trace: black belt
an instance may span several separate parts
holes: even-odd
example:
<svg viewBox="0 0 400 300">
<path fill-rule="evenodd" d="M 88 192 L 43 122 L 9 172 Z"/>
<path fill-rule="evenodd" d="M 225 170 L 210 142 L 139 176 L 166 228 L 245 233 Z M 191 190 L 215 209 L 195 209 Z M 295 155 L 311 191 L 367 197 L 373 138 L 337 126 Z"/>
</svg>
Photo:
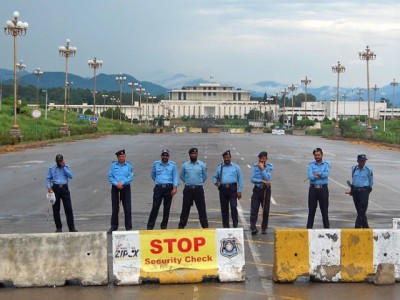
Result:
<svg viewBox="0 0 400 300">
<path fill-rule="evenodd" d="M 68 184 L 58 184 L 54 183 L 53 186 L 53 187 L 56 186 L 60 188 L 68 187 Z"/>
<path fill-rule="evenodd" d="M 200 185 L 185 185 L 185 187 L 193 189 L 197 188 L 201 188 L 204 186 Z"/>
<path fill-rule="evenodd" d="M 167 188 L 167 187 L 171 187 L 174 185 L 172 184 L 156 184 L 156 187 Z"/>
<path fill-rule="evenodd" d="M 237 183 L 228 183 L 226 184 L 221 184 L 221 186 L 223 186 L 225 188 L 229 188 L 233 186 L 237 186 Z"/>
<path fill-rule="evenodd" d="M 326 186 L 328 185 L 326 184 L 319 185 L 313 184 L 310 185 L 316 189 L 321 189 Z"/>
<path fill-rule="evenodd" d="M 254 188 L 258 189 L 262 189 L 265 188 L 265 185 L 260 186 L 254 185 Z"/>
<path fill-rule="evenodd" d="M 360 191 L 365 191 L 369 189 L 369 187 L 353 187 L 353 190 L 355 191 L 362 192 Z"/>
</svg>

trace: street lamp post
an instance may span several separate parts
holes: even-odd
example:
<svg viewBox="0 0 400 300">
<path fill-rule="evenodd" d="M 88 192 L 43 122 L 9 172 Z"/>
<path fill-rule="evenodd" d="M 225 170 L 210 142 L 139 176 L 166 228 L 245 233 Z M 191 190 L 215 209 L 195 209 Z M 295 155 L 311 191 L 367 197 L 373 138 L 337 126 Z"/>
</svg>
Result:
<svg viewBox="0 0 400 300">
<path fill-rule="evenodd" d="M 395 88 L 398 84 L 395 79 L 392 80 L 394 81 L 389 84 L 392 85 L 393 89 L 392 105 L 392 117 L 391 115 L 392 119 L 394 117 L 393 113 L 395 97 Z"/>
<path fill-rule="evenodd" d="M 42 92 L 46 94 L 45 99 L 45 120 L 47 120 L 47 114 L 48 106 L 47 108 L 48 102 L 48 91 L 46 90 L 42 90 Z"/>
<path fill-rule="evenodd" d="M 358 111 L 359 121 L 361 121 L 361 110 L 360 106 L 361 100 L 361 96 L 363 95 L 363 91 L 362 89 L 358 89 L 356 92 L 358 96 L 359 103 L 358 107 Z"/>
<path fill-rule="evenodd" d="M 141 110 L 141 97 L 143 92 L 145 92 L 145 88 L 143 88 L 141 84 L 138 84 L 138 88 L 136 88 L 136 91 L 139 92 L 139 111 L 140 115 L 142 115 Z M 141 116 L 138 118 L 141 119 Z"/>
<path fill-rule="evenodd" d="M 304 79 L 301 79 L 301 83 L 304 84 L 305 88 L 305 119 L 307 119 L 307 87 L 310 83 L 311 85 L 311 79 L 306 76 L 305 77 Z"/>
<path fill-rule="evenodd" d="M 104 94 L 102 95 L 103 99 L 103 110 L 105 113 L 105 108 L 106 100 L 108 97 L 108 95 Z M 105 114 L 104 115 L 105 117 Z"/>
<path fill-rule="evenodd" d="M 376 94 L 379 89 L 379 88 L 375 83 L 374 87 L 371 88 L 374 90 L 374 100 L 373 113 L 374 119 L 375 117 L 376 101 Z"/>
<path fill-rule="evenodd" d="M 367 45 L 365 51 L 359 51 L 359 58 L 362 60 L 366 60 L 367 64 L 367 83 L 368 111 L 368 119 L 367 117 L 368 123 L 367 129 L 371 129 L 370 114 L 370 97 L 369 78 L 369 61 L 371 60 L 375 60 L 376 58 L 376 54 L 372 51 L 370 49 Z"/>
<path fill-rule="evenodd" d="M 121 124 L 121 113 L 122 97 L 122 84 L 126 81 L 126 77 L 121 75 L 123 74 L 121 72 L 120 75 L 116 77 L 117 84 L 118 82 L 120 86 L 120 91 L 119 108 L 119 124 Z"/>
<path fill-rule="evenodd" d="M 14 69 L 13 73 L 14 77 L 14 116 L 13 125 L 10 131 L 10 134 L 19 138 L 21 135 L 19 127 L 17 123 L 17 78 L 16 65 L 17 49 L 16 36 L 25 36 L 28 26 L 28 22 L 23 22 L 19 20 L 19 12 L 15 11 L 13 14 L 13 20 L 8 20 L 4 29 L 5 34 L 13 36 L 14 44 L 14 48 L 13 54 L 14 58 L 13 63 Z"/>
<path fill-rule="evenodd" d="M 36 107 L 39 107 L 39 80 L 41 75 L 43 75 L 43 73 L 39 67 L 33 72 L 36 75 L 37 79 L 37 85 L 36 102 Z"/>
<path fill-rule="evenodd" d="M 336 105 L 336 123 L 335 127 L 338 128 L 339 126 L 339 116 L 338 112 L 339 106 L 339 89 L 340 73 L 346 72 L 345 71 L 345 67 L 342 65 L 341 65 L 339 61 L 338 61 L 337 65 L 333 65 L 332 67 L 332 71 L 335 73 L 337 73 L 337 86 Z"/>
<path fill-rule="evenodd" d="M 131 89 L 131 98 L 132 102 L 131 107 L 131 124 L 133 124 L 133 117 L 134 101 L 134 91 L 137 84 L 132 81 L 133 82 L 129 82 L 128 85 Z"/>
<path fill-rule="evenodd" d="M 77 48 L 70 45 L 70 39 L 67 39 L 65 45 L 63 46 L 59 46 L 59 55 L 66 58 L 65 71 L 64 92 L 64 118 L 61 131 L 65 134 L 69 134 L 69 133 L 66 114 L 67 108 L 67 99 L 68 79 L 68 60 L 70 57 L 74 57 L 76 54 Z"/>
<path fill-rule="evenodd" d="M 281 89 L 281 93 L 283 96 L 283 116 L 282 120 L 284 126 L 285 125 L 286 111 L 286 96 L 289 92 L 285 87 L 282 91 Z"/>
<path fill-rule="evenodd" d="M 111 98 L 112 102 L 112 121 L 114 118 L 113 116 L 114 112 L 114 104 L 116 99 L 113 95 Z"/>
<path fill-rule="evenodd" d="M 292 100 L 291 102 L 292 108 L 291 125 L 293 128 L 294 124 L 294 91 L 298 90 L 297 89 L 297 85 L 293 84 L 292 84 L 288 86 L 288 89 L 291 91 L 292 95 Z"/>
<path fill-rule="evenodd" d="M 94 70 L 94 75 L 93 80 L 94 84 L 93 95 L 93 115 L 96 116 L 96 70 L 102 67 L 103 62 L 102 60 L 98 60 L 95 56 L 94 59 L 90 60 L 88 60 L 88 66 Z M 91 123 L 94 125 L 96 125 L 96 121 L 95 120 Z"/>
<path fill-rule="evenodd" d="M 17 72 L 17 92 L 16 94 L 18 99 L 18 88 L 20 81 L 18 74 L 18 72 L 20 72 L 26 68 L 26 65 L 22 63 L 24 62 L 21 59 L 20 62 L 16 64 Z"/>
<path fill-rule="evenodd" d="M 154 101 L 155 98 L 156 100 L 156 96 L 148 96 L 148 99 L 152 100 L 151 101 L 152 104 Z M 153 114 L 152 114 L 154 117 L 154 105 L 153 108 Z M 148 116 L 149 114 L 149 105 L 147 109 L 148 109 Z"/>
<path fill-rule="evenodd" d="M 69 112 L 70 101 L 71 87 L 73 84 L 73 82 L 67 82 L 67 111 Z"/>
<path fill-rule="evenodd" d="M 346 101 L 347 95 L 345 92 L 342 96 L 344 104 L 343 102 L 343 118 L 345 118 L 346 112 Z"/>
</svg>

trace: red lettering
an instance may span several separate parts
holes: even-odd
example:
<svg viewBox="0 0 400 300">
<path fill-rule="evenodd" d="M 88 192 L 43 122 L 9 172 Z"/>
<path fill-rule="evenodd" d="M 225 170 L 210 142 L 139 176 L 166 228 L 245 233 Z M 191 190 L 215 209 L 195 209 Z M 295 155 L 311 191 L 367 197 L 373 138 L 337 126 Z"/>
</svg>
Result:
<svg viewBox="0 0 400 300">
<path fill-rule="evenodd" d="M 192 247 L 192 243 L 191 243 L 190 239 L 186 238 L 183 238 L 179 240 L 178 245 L 178 250 L 181 252 L 188 252 L 190 251 Z M 184 248 L 184 243 L 186 243 L 186 248 Z"/>
<path fill-rule="evenodd" d="M 176 239 L 164 239 L 164 242 L 168 244 L 168 253 L 172 253 L 173 251 L 173 243 L 177 241 Z"/>
<path fill-rule="evenodd" d="M 150 252 L 154 254 L 160 254 L 162 252 L 163 248 L 161 245 L 162 241 L 158 239 L 150 241 L 150 247 L 151 245 L 152 249 L 150 249 Z"/>
<path fill-rule="evenodd" d="M 194 240 L 194 249 L 196 252 L 200 250 L 199 249 L 200 247 L 205 245 L 206 243 L 206 239 L 203 237 L 195 237 Z"/>
</svg>

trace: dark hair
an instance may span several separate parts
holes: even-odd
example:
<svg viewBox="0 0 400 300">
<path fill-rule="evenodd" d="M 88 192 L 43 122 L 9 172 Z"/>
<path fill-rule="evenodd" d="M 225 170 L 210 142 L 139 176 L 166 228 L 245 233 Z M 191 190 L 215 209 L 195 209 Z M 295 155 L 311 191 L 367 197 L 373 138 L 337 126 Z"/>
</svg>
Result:
<svg viewBox="0 0 400 300">
<path fill-rule="evenodd" d="M 320 152 L 322 155 L 323 153 L 322 149 L 318 147 L 319 148 L 315 148 L 313 151 L 313 154 L 317 153 L 315 152 Z"/>
</svg>

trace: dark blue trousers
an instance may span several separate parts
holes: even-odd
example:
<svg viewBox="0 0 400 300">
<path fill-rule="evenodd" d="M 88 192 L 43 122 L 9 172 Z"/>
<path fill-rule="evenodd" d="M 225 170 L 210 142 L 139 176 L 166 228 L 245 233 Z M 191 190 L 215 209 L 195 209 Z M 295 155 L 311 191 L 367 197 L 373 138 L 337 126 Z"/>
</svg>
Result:
<svg viewBox="0 0 400 300">
<path fill-rule="evenodd" d="M 160 206 L 163 202 L 163 218 L 160 227 L 162 229 L 166 229 L 168 225 L 170 210 L 172 202 L 172 197 L 171 192 L 174 186 L 170 185 L 164 187 L 156 185 L 153 190 L 153 202 L 147 225 L 147 229 L 150 230 L 154 229 L 155 225 L 158 215 Z"/>
<path fill-rule="evenodd" d="M 62 224 L 60 214 L 61 200 L 62 200 L 67 221 L 67 224 L 70 231 L 75 229 L 74 222 L 73 212 L 71 199 L 70 192 L 67 185 L 62 186 L 54 184 L 52 188 L 55 195 L 56 201 L 52 207 L 53 211 L 53 216 L 55 223 L 57 229 L 62 229 Z"/>
<path fill-rule="evenodd" d="M 121 190 L 112 185 L 111 194 L 112 206 L 111 227 L 113 231 L 117 230 L 119 226 L 119 206 L 121 201 L 124 210 L 125 220 L 125 230 L 132 230 L 131 202 L 131 190 L 130 185 L 125 185 Z"/>
<path fill-rule="evenodd" d="M 329 192 L 327 184 L 321 187 L 323 188 L 315 188 L 314 186 L 310 185 L 309 189 L 308 200 L 309 213 L 308 215 L 307 228 L 309 229 L 313 228 L 314 220 L 317 207 L 319 203 L 319 205 L 322 217 L 323 223 L 324 228 L 330 228 L 328 213 L 329 201 Z"/>
</svg>

